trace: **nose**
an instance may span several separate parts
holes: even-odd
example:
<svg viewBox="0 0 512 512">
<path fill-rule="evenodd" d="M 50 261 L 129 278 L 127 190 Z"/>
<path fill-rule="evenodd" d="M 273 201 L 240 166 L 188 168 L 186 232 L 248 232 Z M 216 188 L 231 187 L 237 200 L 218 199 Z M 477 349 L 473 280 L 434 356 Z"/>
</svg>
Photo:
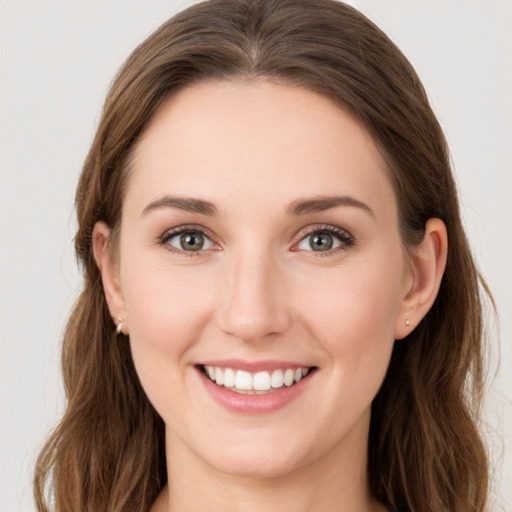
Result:
<svg viewBox="0 0 512 512">
<path fill-rule="evenodd" d="M 288 328 L 290 319 L 286 298 L 286 291 L 278 264 L 275 259 L 262 252 L 240 251 L 229 263 L 229 268 L 224 275 L 220 291 L 221 299 L 219 308 L 217 312 L 217 323 L 224 332 L 245 342 L 254 343 L 282 333 Z"/>
</svg>

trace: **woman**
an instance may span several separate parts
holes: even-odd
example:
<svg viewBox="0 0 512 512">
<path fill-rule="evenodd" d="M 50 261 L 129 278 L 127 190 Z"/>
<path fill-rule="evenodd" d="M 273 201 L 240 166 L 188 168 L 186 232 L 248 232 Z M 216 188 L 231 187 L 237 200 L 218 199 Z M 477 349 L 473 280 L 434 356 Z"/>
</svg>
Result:
<svg viewBox="0 0 512 512">
<path fill-rule="evenodd" d="M 328 0 L 215 0 L 194 6 L 171 19 L 134 51 L 113 84 L 77 189 L 77 253 L 84 266 L 85 286 L 69 321 L 65 337 L 63 363 L 68 405 L 64 418 L 42 452 L 36 470 L 36 499 L 40 510 L 47 510 L 43 490 L 51 475 L 56 510 L 249 510 L 482 511 L 487 501 L 487 460 L 476 426 L 482 384 L 481 307 L 478 276 L 461 225 L 445 140 L 414 69 L 383 33 L 353 8 Z"/>
</svg>

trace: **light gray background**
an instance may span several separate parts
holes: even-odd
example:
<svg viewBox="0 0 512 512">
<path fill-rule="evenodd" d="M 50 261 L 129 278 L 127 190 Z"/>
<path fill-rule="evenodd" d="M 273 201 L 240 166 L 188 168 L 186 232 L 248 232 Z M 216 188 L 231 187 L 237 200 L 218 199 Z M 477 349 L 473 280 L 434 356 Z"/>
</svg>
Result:
<svg viewBox="0 0 512 512">
<path fill-rule="evenodd" d="M 34 511 L 31 495 L 31 470 L 42 440 L 64 408 L 59 366 L 60 337 L 66 317 L 81 284 L 71 247 L 74 230 L 73 197 L 79 171 L 92 137 L 106 89 L 119 66 L 135 46 L 170 15 L 193 2 L 172 0 L 91 0 L 80 2 L 61 0 L 0 0 L 0 438 L 0 512 Z M 501 369 L 497 375 L 489 401 L 489 435 L 497 463 L 496 500 L 506 512 L 512 510 L 512 250 L 512 1 L 508 0 L 354 0 L 350 2 L 363 11 L 391 36 L 418 70 L 450 143 L 467 228 L 483 273 L 494 293 L 500 316 L 495 323 L 501 338 Z M 498 336 L 490 341 L 496 363 Z"/>
</svg>

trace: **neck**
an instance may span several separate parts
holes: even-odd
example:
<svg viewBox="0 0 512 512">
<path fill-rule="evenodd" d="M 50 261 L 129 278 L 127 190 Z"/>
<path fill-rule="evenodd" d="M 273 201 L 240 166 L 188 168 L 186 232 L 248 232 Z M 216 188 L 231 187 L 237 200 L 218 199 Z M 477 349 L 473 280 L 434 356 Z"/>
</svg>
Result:
<svg viewBox="0 0 512 512">
<path fill-rule="evenodd" d="M 170 486 L 166 487 L 153 507 L 152 512 L 190 512 L 198 510 L 207 510 L 214 512 L 233 510 L 240 512 L 253 512 L 270 509 L 274 512 L 304 512 L 314 510 L 318 512 L 331 512 L 341 510 L 349 510 L 353 512 L 382 512 L 386 509 L 370 497 L 368 490 L 366 469 L 367 439 L 348 439 L 312 462 L 305 464 L 282 475 L 261 477 L 242 477 L 222 472 L 208 464 L 194 454 L 189 453 L 179 441 L 168 433 L 167 438 L 167 461 Z"/>
</svg>

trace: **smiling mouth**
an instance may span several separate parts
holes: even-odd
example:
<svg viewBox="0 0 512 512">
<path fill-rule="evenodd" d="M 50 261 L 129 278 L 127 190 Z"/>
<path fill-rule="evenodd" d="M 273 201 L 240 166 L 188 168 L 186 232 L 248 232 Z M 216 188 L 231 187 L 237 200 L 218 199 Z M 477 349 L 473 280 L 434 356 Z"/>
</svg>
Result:
<svg viewBox="0 0 512 512">
<path fill-rule="evenodd" d="M 281 389 L 293 386 L 311 374 L 317 367 L 307 367 L 278 369 L 271 371 L 261 371 L 253 373 L 247 371 L 206 365 L 198 365 L 201 371 L 211 381 L 219 386 L 236 393 L 251 395 L 264 395 L 278 391 Z"/>
</svg>

